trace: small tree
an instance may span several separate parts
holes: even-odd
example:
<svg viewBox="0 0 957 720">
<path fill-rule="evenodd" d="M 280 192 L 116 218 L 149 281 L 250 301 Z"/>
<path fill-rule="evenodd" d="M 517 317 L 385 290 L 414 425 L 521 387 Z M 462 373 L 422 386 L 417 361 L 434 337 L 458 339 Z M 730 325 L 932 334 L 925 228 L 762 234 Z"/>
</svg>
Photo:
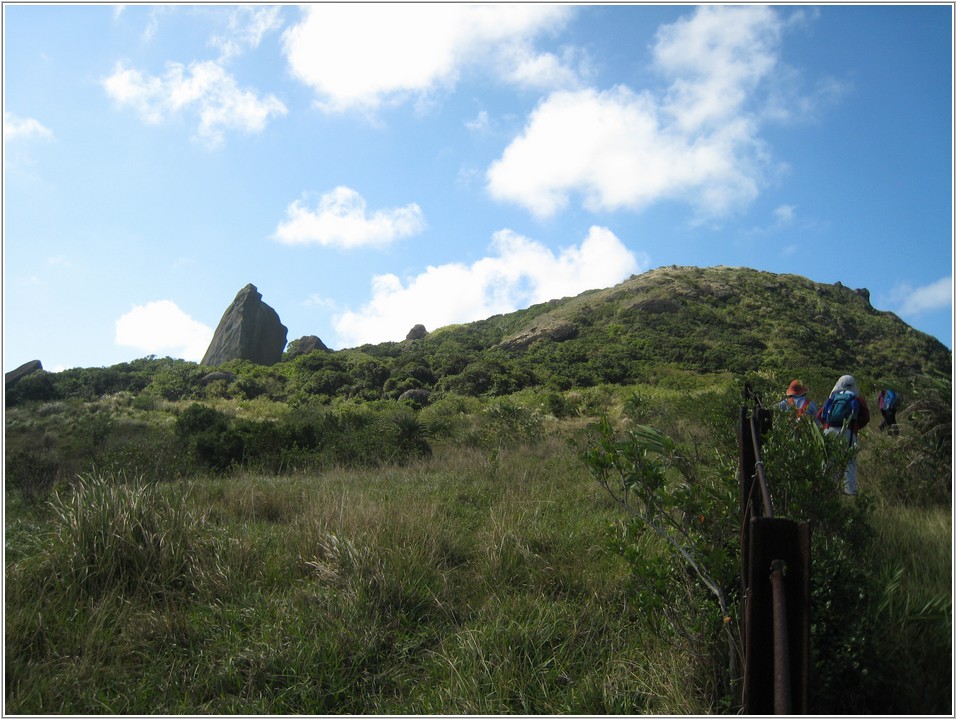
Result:
<svg viewBox="0 0 957 720">
<path fill-rule="evenodd" d="M 618 438 L 608 419 L 604 417 L 597 426 L 593 445 L 581 453 L 581 459 L 598 483 L 631 518 L 628 541 L 619 543 L 616 549 L 628 560 L 639 579 L 644 580 L 646 600 L 666 617 L 672 629 L 687 633 L 680 609 L 674 606 L 674 598 L 688 593 L 686 586 L 690 578 L 695 578 L 717 604 L 720 615 L 698 632 L 705 632 L 719 625 L 727 645 L 728 674 L 725 679 L 724 696 L 730 697 L 730 683 L 737 679 L 741 649 L 732 597 L 736 583 L 736 547 L 738 535 L 735 525 L 735 490 L 733 484 L 717 475 L 710 478 L 702 477 L 690 454 L 671 438 L 649 426 L 638 426 Z M 665 543 L 676 563 L 660 562 L 637 548 L 637 540 L 648 531 Z"/>
</svg>

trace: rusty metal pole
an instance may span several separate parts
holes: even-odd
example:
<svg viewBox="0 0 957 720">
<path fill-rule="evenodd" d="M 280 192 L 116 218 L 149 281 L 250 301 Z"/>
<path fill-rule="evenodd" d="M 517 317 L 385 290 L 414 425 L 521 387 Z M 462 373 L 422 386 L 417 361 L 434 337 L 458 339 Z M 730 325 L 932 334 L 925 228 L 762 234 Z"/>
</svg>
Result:
<svg viewBox="0 0 957 720">
<path fill-rule="evenodd" d="M 742 672 L 742 706 L 745 714 L 802 714 L 807 712 L 810 635 L 810 533 L 808 523 L 774 518 L 773 503 L 762 461 L 761 433 L 770 427 L 770 413 L 759 406 L 750 414 L 745 406 L 740 409 L 738 428 L 739 450 L 739 508 L 741 524 L 742 600 L 744 643 L 744 660 Z"/>
<path fill-rule="evenodd" d="M 788 622 L 783 566 L 782 560 L 773 560 L 770 578 L 773 600 L 773 616 L 774 710 L 775 714 L 792 715 L 790 653 L 788 635 Z"/>
</svg>

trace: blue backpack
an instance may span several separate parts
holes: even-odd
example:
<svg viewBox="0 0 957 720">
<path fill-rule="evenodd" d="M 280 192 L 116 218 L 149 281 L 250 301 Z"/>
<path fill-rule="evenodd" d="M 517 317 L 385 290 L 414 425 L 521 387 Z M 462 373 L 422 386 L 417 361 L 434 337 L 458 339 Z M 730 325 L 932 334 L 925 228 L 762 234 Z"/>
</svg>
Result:
<svg viewBox="0 0 957 720">
<path fill-rule="evenodd" d="M 850 391 L 841 391 L 831 396 L 826 404 L 825 412 L 823 413 L 825 422 L 831 426 L 841 426 L 848 422 L 852 421 L 857 418 L 859 404 L 854 393 Z"/>
<path fill-rule="evenodd" d="M 886 389 L 882 399 L 881 410 L 891 410 L 897 408 L 901 397 L 891 389 Z"/>
</svg>

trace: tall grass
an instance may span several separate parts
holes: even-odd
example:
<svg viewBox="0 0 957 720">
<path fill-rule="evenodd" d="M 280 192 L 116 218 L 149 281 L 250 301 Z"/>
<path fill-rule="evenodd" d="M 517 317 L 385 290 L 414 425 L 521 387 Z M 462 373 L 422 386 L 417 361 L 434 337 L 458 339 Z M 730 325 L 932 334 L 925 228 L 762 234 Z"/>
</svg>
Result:
<svg viewBox="0 0 957 720">
<path fill-rule="evenodd" d="M 953 664 L 952 628 L 953 606 L 953 567 L 949 544 L 953 538 L 952 517 L 948 508 L 912 508 L 893 506 L 878 509 L 876 525 L 879 531 L 875 546 L 880 548 L 880 569 L 883 592 L 869 603 L 871 611 L 880 618 L 882 650 L 896 659 L 893 665 L 880 679 L 892 701 L 887 712 L 907 713 L 912 707 L 946 708 L 952 704 L 952 674 L 945 671 Z"/>
<path fill-rule="evenodd" d="M 714 654 L 693 635 L 661 632 L 662 618 L 641 603 L 641 580 L 608 546 L 622 513 L 592 480 L 570 443 L 545 428 L 579 432 L 583 418 L 541 421 L 535 408 L 504 404 L 492 413 L 467 415 L 476 407 L 450 402 L 418 417 L 432 434 L 433 453 L 401 465 L 376 468 L 336 467 L 276 474 L 240 471 L 228 476 L 193 475 L 170 483 L 148 482 L 108 470 L 86 473 L 71 486 L 58 482 L 49 502 L 21 503 L 18 493 L 7 493 L 5 711 L 28 714 L 699 714 L 728 710 L 715 688 Z M 917 511 L 888 502 L 875 506 L 883 592 L 861 608 L 884 619 L 887 649 L 898 646 L 908 670 L 883 678 L 907 712 L 938 712 L 948 707 L 949 608 L 949 516 L 944 509 Z M 704 432 L 682 416 L 705 395 L 699 393 L 676 410 L 664 395 L 647 392 L 640 411 L 693 446 Z M 867 487 L 868 457 L 861 456 L 861 487 Z M 497 418 L 517 439 L 486 424 Z"/>
<path fill-rule="evenodd" d="M 341 469 L 322 474 L 281 477 L 246 475 L 146 486 L 107 475 L 86 476 L 72 492 L 55 495 L 40 521 L 48 533 L 8 568 L 7 709 L 15 713 L 269 713 L 642 712 L 652 706 L 649 693 L 627 690 L 642 671 L 648 639 L 635 632 L 625 569 L 603 551 L 604 529 L 614 515 L 576 465 L 564 442 L 552 439 L 530 450 L 439 447 L 431 459 L 375 472 Z"/>
</svg>

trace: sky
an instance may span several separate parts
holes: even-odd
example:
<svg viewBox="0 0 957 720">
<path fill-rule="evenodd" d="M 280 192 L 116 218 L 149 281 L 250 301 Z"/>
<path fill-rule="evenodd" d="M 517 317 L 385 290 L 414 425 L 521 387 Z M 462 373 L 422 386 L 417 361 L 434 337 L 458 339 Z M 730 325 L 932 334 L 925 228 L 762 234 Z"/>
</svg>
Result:
<svg viewBox="0 0 957 720">
<path fill-rule="evenodd" d="M 433 330 L 604 287 L 659 266 L 743 266 L 870 290 L 871 303 L 953 348 L 953 10 L 951 5 L 556 5 L 532 4 L 86 5 L 3 5 L 3 370 L 38 358 L 46 370 L 107 366 L 151 355 L 200 361 L 227 306 L 251 282 L 288 328 L 288 341 L 314 334 L 333 350 L 402 339 L 416 323 Z"/>
</svg>

